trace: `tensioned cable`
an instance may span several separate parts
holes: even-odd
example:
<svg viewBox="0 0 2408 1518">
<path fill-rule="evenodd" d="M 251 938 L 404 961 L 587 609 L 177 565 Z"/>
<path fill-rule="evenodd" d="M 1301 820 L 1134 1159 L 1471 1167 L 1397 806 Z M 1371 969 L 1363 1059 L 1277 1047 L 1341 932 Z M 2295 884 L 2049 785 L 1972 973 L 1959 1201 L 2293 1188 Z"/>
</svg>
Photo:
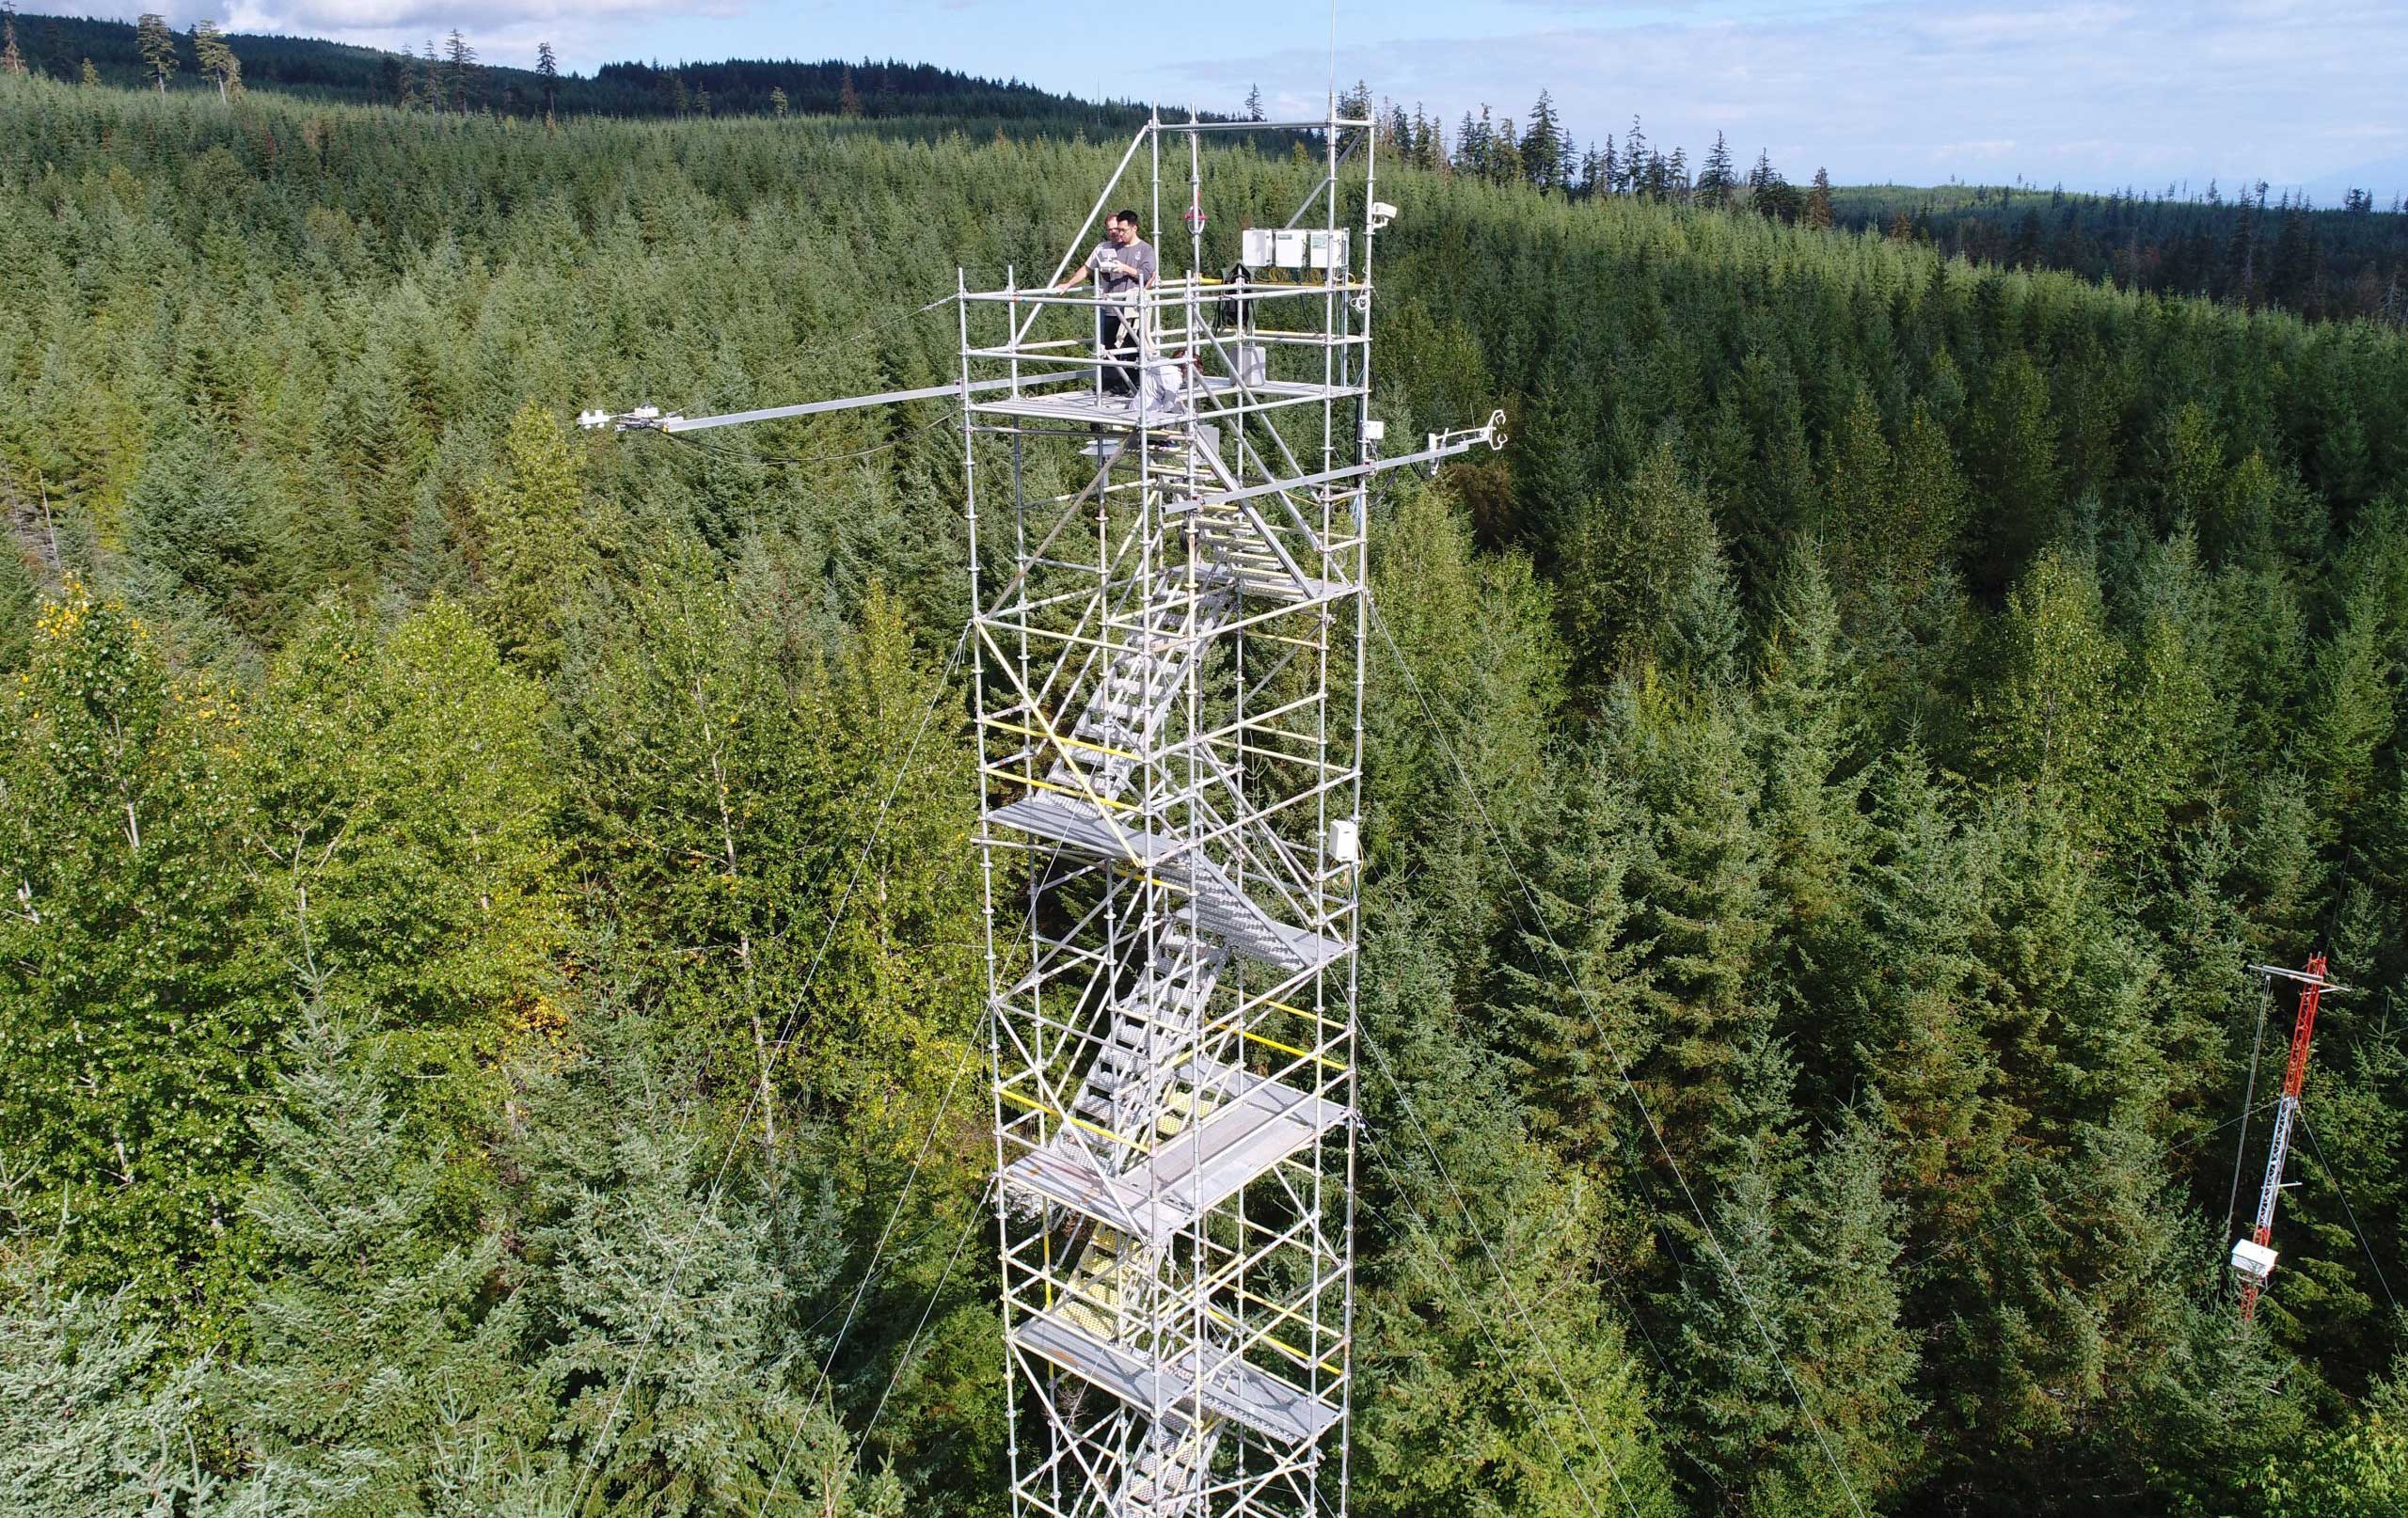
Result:
<svg viewBox="0 0 2408 1518">
<path fill-rule="evenodd" d="M 2312 1127 L 2307 1123 L 2304 1106 L 2294 1114 L 2302 1128 L 2308 1135 L 2311 1146 L 2341 1202 L 2352 1227 L 2387 1300 L 2396 1314 L 2400 1305 L 2390 1289 L 2372 1248 L 2352 1208 L 2337 1171 L 2324 1155 Z"/>
<path fill-rule="evenodd" d="M 966 1054 L 949 1082 L 943 1099 L 926 1133 L 905 1184 L 899 1194 L 857 1287 L 850 1305 L 821 1366 L 813 1393 L 813 1403 L 829 1384 L 833 1363 L 865 1297 L 896 1222 L 927 1156 L 943 1118 L 949 1110 L 963 1075 L 976 1060 L 977 1037 L 986 1031 L 983 1017 L 966 1047 Z"/>
<path fill-rule="evenodd" d="M 930 697 L 862 847 L 796 998 L 780 1023 L 775 1048 L 783 1049 L 864 869 L 927 727 L 945 692 L 952 672 L 966 647 L 970 630 L 967 625 L 932 688 Z M 582 1504 L 587 1482 L 598 1472 L 600 1459 L 615 1434 L 618 1416 L 627 1392 L 645 1359 L 690 1257 L 682 1257 L 675 1263 L 606 1412 L 605 1421 L 584 1459 L 569 1509 L 576 1511 Z M 762 1096 L 762 1083 L 753 1085 L 716 1169 L 702 1210 L 705 1219 L 716 1211 L 735 1152 L 749 1131 L 750 1121 Z M 931 1136 L 938 1122 L 931 1118 Z"/>
<path fill-rule="evenodd" d="M 689 434 L 666 432 L 662 435 L 715 459 L 788 466 L 802 466 L 860 460 L 896 449 L 940 428 L 952 428 L 957 424 L 954 417 L 949 414 L 889 440 L 852 451 L 813 455 L 789 455 L 758 453 L 737 448 L 705 442 Z M 930 397 L 926 399 L 952 401 L 952 397 Z"/>
<path fill-rule="evenodd" d="M 963 1227 L 956 1241 L 947 1262 L 897 1360 L 879 1400 L 855 1447 L 854 1463 L 858 1463 L 859 1452 L 874 1431 L 901 1375 L 955 1267 L 958 1263 L 967 1241 L 982 1220 L 995 1181 L 991 1177 L 968 1211 Z"/>
<path fill-rule="evenodd" d="M 2271 977 L 2261 989 L 2242 1113 L 2243 1124 L 2237 1143 L 2232 1183 L 2227 1207 L 2226 1230 L 2230 1231 L 2237 1212 L 2238 1199 L 2245 1159 L 2247 1139 L 2246 1118 L 2255 1101 L 2254 1093 L 2269 1007 L 2273 999 Z"/>
<path fill-rule="evenodd" d="M 994 1179 L 991 1175 L 960 1225 L 960 1236 L 954 1240 L 954 1252 L 944 1259 L 944 1270 L 927 1294 L 927 1306 L 920 1307 L 920 1315 L 895 1361 L 895 1368 L 886 1375 L 886 1387 L 879 1395 L 879 1405 L 869 1410 L 869 1422 L 862 1425 L 862 1436 L 852 1441 L 852 1453 L 846 1455 L 846 1479 L 852 1479 L 852 1474 L 862 1466 L 862 1450 L 869 1447 L 869 1440 L 886 1413 L 886 1398 L 891 1398 L 911 1363 L 911 1353 L 920 1346 L 920 1335 L 927 1332 L 927 1321 L 937 1308 L 937 1303 L 944 1294 L 944 1284 L 954 1277 L 954 1265 L 960 1265 L 960 1257 L 988 1210 L 988 1199 L 994 1192 Z M 764 1492 L 756 1516 L 768 1510 L 768 1492 Z M 785 1455 L 778 1455 L 778 1471 L 785 1470 Z M 770 1477 L 770 1484 L 775 1484 L 775 1477 Z"/>
<path fill-rule="evenodd" d="M 2039 1206 L 2002 1218 L 1980 1230 L 1898 1257 L 1901 1268 L 1910 1268 L 1940 1258 L 1980 1241 L 2002 1229 L 2046 1213 L 2053 1213 L 2056 1208 L 2105 1188 L 2118 1178 L 2111 1173 L 2086 1184 L 2069 1189 L 2052 1202 L 2043 1195 Z M 2247 1122 L 2254 1114 L 2249 1111 L 2185 1139 L 2165 1142 L 2161 1145 L 2162 1158 L 2171 1158 L 2196 1149 L 2229 1128 Z M 2275 1106 L 2280 1099 L 2272 1097 L 2256 1110 Z"/>
<path fill-rule="evenodd" d="M 1410 1191 L 1385 1154 L 1380 1140 L 1366 1130 L 1367 1149 L 1389 1178 L 1398 1199 L 1409 1214 L 1413 1228 L 1434 1259 L 1446 1272 L 1467 1305 L 1484 1341 L 1506 1371 L 1513 1388 L 1556 1453 L 1559 1463 L 1592 1517 L 1598 1518 L 1597 1505 L 1521 1377 L 1513 1358 L 1506 1354 L 1465 1281 L 1431 1234 L 1425 1217 L 1412 1200 Z M 1580 1413 L 1567 1387 L 1565 1400 L 1577 1416 Z M 1609 1474 L 1614 1472 L 1613 1463 L 1599 1446 L 1599 1455 L 1605 1459 Z M 1621 1494 L 1636 1518 L 1638 1511 L 1625 1490 Z M 1534 1344 L 1540 1343 L 1534 1331 L 1530 1333 Z M 1619 1474 L 1613 1474 L 1618 1489 L 1621 1485 Z"/>
<path fill-rule="evenodd" d="M 1524 1305 L 1439 1154 L 1411 1099 L 1382 1051 L 1359 1024 L 1355 1034 L 1390 1084 L 1467 1225 L 1498 1279 L 1508 1302 L 1563 1393 L 1566 1401 L 1598 1452 L 1624 1500 L 1636 1518 L 1638 1510 L 1615 1463 L 1591 1422 Z"/>
<path fill-rule="evenodd" d="M 1500 847 L 1500 862 L 1513 878 L 1529 909 L 1530 918 L 1555 953 L 1571 985 L 1577 990 L 1600 1043 L 1612 1061 L 1619 1079 L 1644 1121 L 1725 1275 L 1773 1358 L 1858 1518 L 1868 1517 L 1819 1420 L 1813 1413 L 1738 1273 L 1728 1257 L 1650 1108 L 1645 1103 L 1620 1053 L 1606 1033 L 1592 995 L 1545 921 L 1534 893 L 1512 855 L 1511 842 L 1495 823 L 1454 747 L 1446 736 L 1366 585 L 1367 609 L 1430 726 L 1432 736 L 1449 756 L 1466 798 Z"/>
<path fill-rule="evenodd" d="M 873 1412 L 858 1439 L 850 1441 L 846 1468 L 837 1484 L 838 1490 L 857 1471 L 861 1456 L 910 1360 L 949 1278 L 983 1213 L 995 1181 L 991 1177 L 970 1210 L 946 1263 L 894 1367 Z M 763 1513 L 788 1462 L 795 1439 L 799 1438 L 803 1425 L 800 1422 L 784 1447 L 777 1469 L 765 1488 L 756 1517 Z"/>
</svg>

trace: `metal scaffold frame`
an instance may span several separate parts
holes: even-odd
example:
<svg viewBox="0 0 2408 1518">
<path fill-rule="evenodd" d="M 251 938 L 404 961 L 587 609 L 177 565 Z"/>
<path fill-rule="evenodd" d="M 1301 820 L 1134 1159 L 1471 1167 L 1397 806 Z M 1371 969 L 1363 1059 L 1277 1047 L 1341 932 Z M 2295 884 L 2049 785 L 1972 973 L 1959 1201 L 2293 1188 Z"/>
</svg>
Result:
<svg viewBox="0 0 2408 1518">
<path fill-rule="evenodd" d="M 1356 983 L 1368 481 L 1378 472 L 1501 442 L 1500 420 L 1384 459 L 1370 409 L 1372 240 L 1393 210 L 1376 201 L 1371 123 L 1338 117 L 1321 122 L 1147 122 L 1043 286 L 958 291 L 963 456 L 972 551 L 974 718 L 987 799 L 981 836 L 990 913 L 990 1047 L 1014 1513 L 1061 1518 L 1343 1513 L 1352 1382 Z M 1231 130 L 1318 135 L 1323 173 L 1284 228 L 1248 230 L 1226 277 L 1208 259 L 1203 134 Z M 1164 186 L 1184 180 L 1183 239 L 1164 238 L 1157 282 L 1117 294 L 1058 288 L 1111 205 L 1142 202 L 1162 229 Z M 1134 324 L 1136 397 L 1106 395 L 1102 311 Z"/>
<path fill-rule="evenodd" d="M 957 270 L 959 372 L 954 384 L 698 417 L 639 409 L 580 413 L 584 428 L 677 434 L 947 397 L 959 406 L 970 568 L 974 716 L 982 786 L 990 1083 L 1014 1514 L 1054 1518 L 1343 1518 L 1353 1373 L 1358 902 L 1370 480 L 1504 441 L 1502 414 L 1390 456 L 1370 407 L 1373 238 L 1397 212 L 1376 199 L 1373 124 L 1339 116 L 1334 94 L 1326 119 L 1307 122 L 1147 121 L 1042 286 L 977 290 Z M 1245 229 L 1226 275 L 1208 272 L 1204 136 L 1232 131 L 1320 141 L 1323 172 L 1283 227 Z M 1060 282 L 1109 206 L 1142 198 L 1161 228 L 1165 148 L 1186 188 L 1184 263 L 1133 290 L 1069 293 Z M 1001 471 L 1003 505 L 982 507 L 981 480 Z M 1127 402 L 1105 393 L 1114 368 L 1137 381 Z M 1127 323 L 1105 347 L 1105 311 Z"/>
</svg>

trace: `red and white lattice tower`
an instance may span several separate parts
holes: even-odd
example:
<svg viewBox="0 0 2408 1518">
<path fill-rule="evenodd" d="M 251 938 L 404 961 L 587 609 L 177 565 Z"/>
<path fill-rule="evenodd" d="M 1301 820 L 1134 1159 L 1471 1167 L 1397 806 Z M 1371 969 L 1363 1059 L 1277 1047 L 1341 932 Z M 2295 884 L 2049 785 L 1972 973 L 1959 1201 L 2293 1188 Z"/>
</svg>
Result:
<svg viewBox="0 0 2408 1518">
<path fill-rule="evenodd" d="M 2291 1135 L 2297 1124 L 2314 1025 L 2322 995 L 2344 989 L 2327 978 L 2327 957 L 2320 952 L 2310 957 L 2304 971 L 2263 965 L 2250 967 L 2265 976 L 2291 981 L 2300 987 L 2297 1009 L 2260 1194 L 2250 1238 L 2235 1241 L 2230 1257 L 2231 1267 L 2242 1277 L 2242 1315 L 2244 1321 L 2253 1320 L 2258 1299 L 2273 1271 L 2279 1253 L 2271 1247 L 2273 1219 L 2285 1172 Z"/>
</svg>

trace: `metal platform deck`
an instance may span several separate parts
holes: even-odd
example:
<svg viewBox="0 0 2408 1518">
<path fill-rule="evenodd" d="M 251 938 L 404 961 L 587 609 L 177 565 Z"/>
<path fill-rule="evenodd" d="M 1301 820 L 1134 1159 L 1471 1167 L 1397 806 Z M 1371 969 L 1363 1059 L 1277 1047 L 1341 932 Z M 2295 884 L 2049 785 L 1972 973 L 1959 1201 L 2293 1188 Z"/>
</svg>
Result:
<svg viewBox="0 0 2408 1518">
<path fill-rule="evenodd" d="M 1195 1084 L 1236 1095 L 1223 1098 L 1200 1124 L 1169 1139 L 1147 1161 L 1123 1176 L 1106 1176 L 1075 1141 L 1036 1150 L 1010 1165 L 1006 1181 L 1159 1247 L 1257 1178 L 1346 1119 L 1346 1107 L 1228 1066 L 1200 1070 L 1192 1065 L 1181 1073 Z"/>
<path fill-rule="evenodd" d="M 1196 1352 L 1190 1349 L 1167 1363 L 1100 1341 L 1051 1313 L 1032 1313 L 1010 1332 L 1015 1346 L 1110 1392 L 1133 1406 L 1149 1410 L 1158 1406 L 1184 1423 L 1196 1420 Z M 1226 1359 L 1203 1377 L 1202 1414 L 1227 1416 L 1278 1443 L 1298 1447 L 1317 1438 L 1340 1414 L 1335 1406 L 1250 1364 Z"/>
</svg>

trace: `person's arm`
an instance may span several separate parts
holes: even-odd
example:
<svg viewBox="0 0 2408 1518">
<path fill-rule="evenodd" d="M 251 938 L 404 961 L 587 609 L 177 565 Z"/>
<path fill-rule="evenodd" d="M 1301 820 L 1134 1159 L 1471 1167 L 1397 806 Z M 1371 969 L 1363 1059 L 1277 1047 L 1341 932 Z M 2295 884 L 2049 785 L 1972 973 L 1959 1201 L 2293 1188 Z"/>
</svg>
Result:
<svg viewBox="0 0 2408 1518">
<path fill-rule="evenodd" d="M 1087 264 L 1082 263 L 1065 279 L 1052 288 L 1056 291 L 1066 291 L 1075 287 L 1085 281 L 1089 272 Z"/>
</svg>

